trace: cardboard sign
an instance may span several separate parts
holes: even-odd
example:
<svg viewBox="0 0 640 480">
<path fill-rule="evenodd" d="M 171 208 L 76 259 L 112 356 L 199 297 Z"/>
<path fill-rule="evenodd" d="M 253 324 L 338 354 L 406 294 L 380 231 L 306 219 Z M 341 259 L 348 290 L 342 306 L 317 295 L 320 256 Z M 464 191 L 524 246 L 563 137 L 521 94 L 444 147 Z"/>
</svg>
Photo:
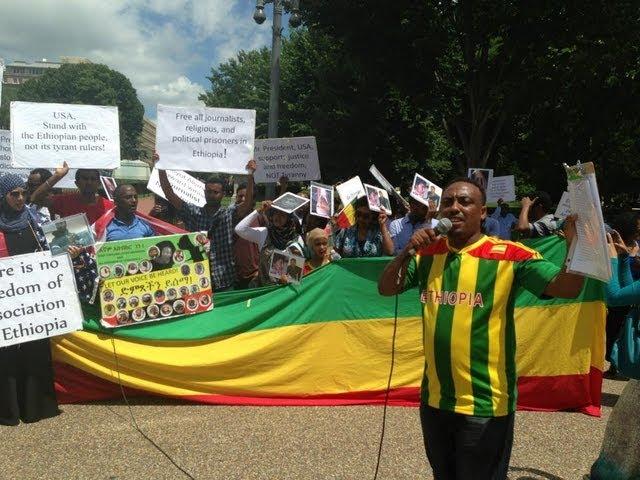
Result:
<svg viewBox="0 0 640 480">
<path fill-rule="evenodd" d="M 365 189 L 370 210 L 376 212 L 380 212 L 384 209 L 387 214 L 391 214 L 391 207 L 388 194 L 386 190 L 368 184 L 364 184 Z"/>
<path fill-rule="evenodd" d="M 364 187 L 362 182 L 359 177 L 360 176 L 356 176 L 340 184 L 335 187 L 337 192 L 344 207 L 348 205 L 355 199 L 357 199 L 366 195 Z"/>
<path fill-rule="evenodd" d="M 498 199 L 502 199 L 506 202 L 516 201 L 515 186 L 515 180 L 514 175 L 508 175 L 506 176 L 497 176 L 499 177 L 492 176 L 487 191 L 487 202 L 497 202 Z"/>
<path fill-rule="evenodd" d="M 326 218 L 332 218 L 334 211 L 334 194 L 332 186 L 311 182 L 310 189 L 310 213 L 313 215 Z"/>
<path fill-rule="evenodd" d="M 205 184 L 196 178 L 183 171 L 171 170 L 166 170 L 167 176 L 175 194 L 183 201 L 201 207 L 205 205 L 206 201 L 204 194 Z M 147 186 L 150 191 L 166 200 L 164 193 L 160 184 L 158 170 L 154 168 L 151 173 Z"/>
<path fill-rule="evenodd" d="M 13 167 L 42 168 L 55 168 L 62 165 L 65 160 L 70 167 L 93 169 L 111 169 L 120 167 L 120 145 L 118 111 L 117 107 L 68 104 L 17 102 L 11 102 L 12 163 Z"/>
<path fill-rule="evenodd" d="M 410 196 L 419 202 L 429 207 L 431 211 L 438 211 L 442 195 L 442 189 L 422 176 L 416 173 L 413 182 Z"/>
<path fill-rule="evenodd" d="M 271 203 L 271 207 L 275 208 L 282 211 L 286 213 L 292 213 L 299 208 L 305 205 L 309 202 L 309 199 L 294 194 L 290 192 L 286 192 Z"/>
<path fill-rule="evenodd" d="M 190 233 L 110 242 L 102 244 L 97 253 L 98 272 L 103 282 L 100 292 L 101 322 L 104 327 L 111 328 L 145 322 L 154 321 L 211 310 L 213 306 L 209 261 L 206 250 L 208 240 L 205 232 Z"/>
<path fill-rule="evenodd" d="M 29 175 L 31 169 L 27 168 L 16 168 L 12 166 L 11 151 L 11 132 L 8 130 L 0 130 L 0 176 L 11 173 L 18 175 L 26 181 Z"/>
<path fill-rule="evenodd" d="M 246 174 L 246 165 L 254 154 L 255 120 L 255 110 L 249 110 L 195 107 L 182 107 L 158 105 L 157 113 L 156 147 L 160 158 L 156 165 L 158 169 L 211 172 L 220 172 L 234 174 Z"/>
<path fill-rule="evenodd" d="M 0 347 L 7 346 L 60 335 L 82 329 L 83 316 L 76 290 L 73 266 L 68 255 L 53 257 L 49 251 L 0 258 L 0 334 Z"/>
<path fill-rule="evenodd" d="M 475 181 L 480 184 L 487 192 L 493 176 L 493 169 L 471 168 L 469 167 L 467 177 Z"/>
<path fill-rule="evenodd" d="M 254 156 L 257 166 L 254 176 L 255 183 L 266 183 L 278 181 L 281 177 L 286 176 L 291 181 L 306 181 L 317 180 L 321 179 L 316 141 L 315 137 L 297 137 L 291 138 L 256 139 Z"/>
</svg>

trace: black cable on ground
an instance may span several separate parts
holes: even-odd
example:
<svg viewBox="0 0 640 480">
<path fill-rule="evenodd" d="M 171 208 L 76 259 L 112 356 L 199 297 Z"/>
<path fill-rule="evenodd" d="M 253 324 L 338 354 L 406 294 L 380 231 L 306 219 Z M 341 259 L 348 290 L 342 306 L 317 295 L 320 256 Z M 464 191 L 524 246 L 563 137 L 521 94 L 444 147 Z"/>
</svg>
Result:
<svg viewBox="0 0 640 480">
<path fill-rule="evenodd" d="M 111 341 L 115 360 L 118 382 L 122 396 L 127 406 L 134 428 L 154 447 L 163 455 L 179 470 L 188 478 L 191 480 L 196 480 L 193 476 L 183 468 L 153 440 L 139 427 L 125 393 L 121 380 L 119 362 L 113 337 L 112 336 Z"/>
<path fill-rule="evenodd" d="M 395 308 L 392 341 L 391 358 L 391 362 L 388 380 L 385 395 L 381 433 L 375 471 L 373 480 L 377 480 L 380 465 L 385 433 L 387 408 L 390 391 L 395 359 L 395 346 L 398 318 L 399 295 L 395 294 Z"/>
</svg>

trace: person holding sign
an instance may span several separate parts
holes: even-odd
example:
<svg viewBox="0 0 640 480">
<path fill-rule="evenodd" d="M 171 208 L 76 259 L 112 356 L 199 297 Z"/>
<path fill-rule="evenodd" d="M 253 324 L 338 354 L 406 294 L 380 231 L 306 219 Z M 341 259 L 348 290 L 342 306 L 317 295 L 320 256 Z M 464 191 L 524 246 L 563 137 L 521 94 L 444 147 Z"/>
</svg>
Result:
<svg viewBox="0 0 640 480">
<path fill-rule="evenodd" d="M 433 220 L 436 211 L 412 197 L 409 197 L 409 212 L 403 217 L 392 221 L 389 226 L 390 233 L 394 246 L 394 254 L 398 254 L 406 245 L 415 231 L 424 228 L 434 227 L 437 221 Z"/>
<path fill-rule="evenodd" d="M 32 197 L 34 192 L 44 183 L 48 181 L 52 176 L 51 171 L 43 168 L 36 168 L 30 172 L 27 181 L 27 187 L 29 198 L 29 202 L 28 206 L 34 214 L 39 226 L 50 221 L 51 221 L 51 215 L 48 207 L 50 204 L 50 199 L 48 194 L 42 204 L 37 204 L 33 202 Z"/>
<path fill-rule="evenodd" d="M 185 202 L 174 192 L 165 170 L 158 170 L 161 187 L 166 198 L 178 211 L 178 215 L 183 221 L 187 230 L 192 231 L 207 231 L 210 241 L 211 280 L 214 287 L 217 291 L 232 289 L 236 277 L 233 244 L 233 226 L 240 219 L 244 218 L 253 207 L 253 196 L 254 184 L 253 175 L 256 169 L 256 164 L 254 160 L 250 160 L 245 168 L 249 171 L 245 200 L 241 205 L 233 204 L 228 207 L 220 207 L 224 194 L 225 180 L 213 177 L 205 182 L 205 196 L 206 204 L 202 207 Z M 159 156 L 156 152 L 153 157 L 154 166 L 159 161 Z"/>
<path fill-rule="evenodd" d="M 367 197 L 361 197 L 356 202 L 356 224 L 337 233 L 335 243 L 337 252 L 343 257 L 376 257 L 386 255 L 392 255 L 394 250 L 393 242 L 387 224 L 387 216 L 383 209 L 380 213 L 372 212 L 369 208 Z"/>
<path fill-rule="evenodd" d="M 51 200 L 51 212 L 61 217 L 65 217 L 80 213 L 85 213 L 90 224 L 92 224 L 113 206 L 113 203 L 97 194 L 100 186 L 100 174 L 98 170 L 90 169 L 77 169 L 75 176 L 75 182 L 79 193 L 67 193 L 54 195 Z M 63 166 L 55 170 L 53 176 L 40 185 L 32 195 L 31 202 L 42 205 L 51 189 L 68 173 L 69 168 L 65 161 Z"/>
<path fill-rule="evenodd" d="M 49 340 L 43 339 L 0 348 L 0 425 L 17 425 L 20 421 L 33 422 L 58 415 L 59 413 L 54 387 Z M 47 249 L 46 241 L 31 211 L 26 207 L 27 193 L 26 184 L 18 175 L 8 174 L 0 177 L 0 257 L 4 257 L 31 253 Z M 96 272 L 95 264 L 86 253 L 81 254 L 80 249 L 72 246 L 68 250 L 73 259 L 77 282 L 87 275 L 95 279 Z M 3 285 L 7 286 L 10 282 L 3 277 Z M 85 294 L 85 299 L 91 295 L 88 290 Z M 86 265 L 91 268 L 82 269 Z"/>
<path fill-rule="evenodd" d="M 489 480 L 506 479 L 513 438 L 517 385 L 513 291 L 521 286 L 536 296 L 574 298 L 579 294 L 585 281 L 583 276 L 570 273 L 543 259 L 539 253 L 521 244 L 488 237 L 481 233 L 481 224 L 486 215 L 486 195 L 484 189 L 470 178 L 457 179 L 446 187 L 441 197 L 441 216 L 452 221 L 446 237 L 429 228 L 417 231 L 402 251 L 383 271 L 378 284 L 379 293 L 388 297 L 418 286 L 423 310 L 425 366 L 420 412 L 426 453 L 436 479 L 462 479 Z M 565 237 L 568 244 L 576 237 L 575 217 L 568 217 L 565 227 Z"/>
<path fill-rule="evenodd" d="M 518 220 L 510 211 L 510 207 L 508 203 L 504 202 L 502 199 L 498 199 L 498 205 L 494 212 L 491 214 L 491 218 L 497 220 L 499 225 L 499 238 L 506 240 L 511 240 L 511 229 L 517 224 Z"/>
<path fill-rule="evenodd" d="M 106 241 L 127 240 L 155 236 L 155 232 L 149 223 L 135 214 L 137 210 L 138 200 L 137 192 L 134 186 L 127 184 L 123 184 L 116 187 L 113 193 L 113 196 L 116 206 L 114 213 L 114 217 L 108 224 L 106 228 Z"/>
</svg>

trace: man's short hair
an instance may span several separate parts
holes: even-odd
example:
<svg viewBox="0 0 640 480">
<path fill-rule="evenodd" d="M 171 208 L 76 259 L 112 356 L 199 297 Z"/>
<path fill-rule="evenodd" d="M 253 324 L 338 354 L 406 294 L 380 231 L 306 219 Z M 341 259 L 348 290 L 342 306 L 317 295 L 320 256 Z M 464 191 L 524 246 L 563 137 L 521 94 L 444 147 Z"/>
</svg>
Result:
<svg viewBox="0 0 640 480">
<path fill-rule="evenodd" d="M 129 184 L 119 184 L 114 190 L 112 196 L 114 199 L 118 196 L 119 196 L 122 191 L 123 190 L 128 187 L 130 187 L 137 191 L 133 185 Z"/>
<path fill-rule="evenodd" d="M 75 174 L 75 180 L 78 181 L 81 174 L 85 173 L 95 173 L 99 180 L 100 175 L 100 171 L 97 169 L 78 169 Z"/>
<path fill-rule="evenodd" d="M 226 180 L 221 177 L 211 176 L 206 179 L 205 184 L 205 185 L 210 184 L 219 184 L 222 186 L 223 190 L 226 190 Z"/>
<path fill-rule="evenodd" d="M 247 183 L 245 182 L 239 184 L 236 191 L 242 190 L 247 188 Z"/>
<path fill-rule="evenodd" d="M 447 184 L 443 190 L 443 192 L 453 184 L 456 183 L 466 183 L 474 186 L 480 191 L 481 195 L 482 205 L 486 205 L 486 191 L 483 186 L 473 179 L 466 177 L 461 176 L 454 179 Z"/>
<path fill-rule="evenodd" d="M 51 178 L 53 174 L 50 170 L 42 168 L 36 168 L 30 172 L 30 175 L 40 175 L 41 182 L 45 182 L 50 178 Z"/>
<path fill-rule="evenodd" d="M 549 212 L 552 208 L 552 202 L 551 197 L 548 192 L 542 191 L 536 191 L 532 196 L 533 198 L 537 198 L 535 205 L 541 205 L 545 212 Z"/>
</svg>

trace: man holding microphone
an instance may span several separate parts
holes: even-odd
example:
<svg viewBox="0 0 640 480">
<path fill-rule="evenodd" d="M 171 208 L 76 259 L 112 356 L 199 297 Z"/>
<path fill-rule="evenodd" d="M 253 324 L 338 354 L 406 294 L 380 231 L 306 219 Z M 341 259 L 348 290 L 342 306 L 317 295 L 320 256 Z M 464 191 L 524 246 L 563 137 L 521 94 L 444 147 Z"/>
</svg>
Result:
<svg viewBox="0 0 640 480">
<path fill-rule="evenodd" d="M 427 456 L 437 480 L 487 480 L 506 479 L 512 443 L 517 391 L 515 356 L 514 293 L 521 286 L 538 296 L 572 298 L 579 295 L 585 280 L 582 276 L 570 273 L 543 259 L 539 253 L 521 244 L 482 235 L 481 224 L 486 215 L 486 192 L 473 180 L 462 178 L 451 182 L 442 193 L 441 216 L 451 222 L 442 221 L 436 229 L 423 229 L 415 233 L 408 244 L 384 270 L 379 280 L 379 292 L 383 295 L 394 295 L 418 285 L 423 306 L 423 328 L 425 367 L 422 381 L 420 414 Z M 565 223 L 564 232 L 568 246 L 575 237 L 575 217 L 570 216 Z M 436 233 L 447 231 L 446 236 Z"/>
</svg>

